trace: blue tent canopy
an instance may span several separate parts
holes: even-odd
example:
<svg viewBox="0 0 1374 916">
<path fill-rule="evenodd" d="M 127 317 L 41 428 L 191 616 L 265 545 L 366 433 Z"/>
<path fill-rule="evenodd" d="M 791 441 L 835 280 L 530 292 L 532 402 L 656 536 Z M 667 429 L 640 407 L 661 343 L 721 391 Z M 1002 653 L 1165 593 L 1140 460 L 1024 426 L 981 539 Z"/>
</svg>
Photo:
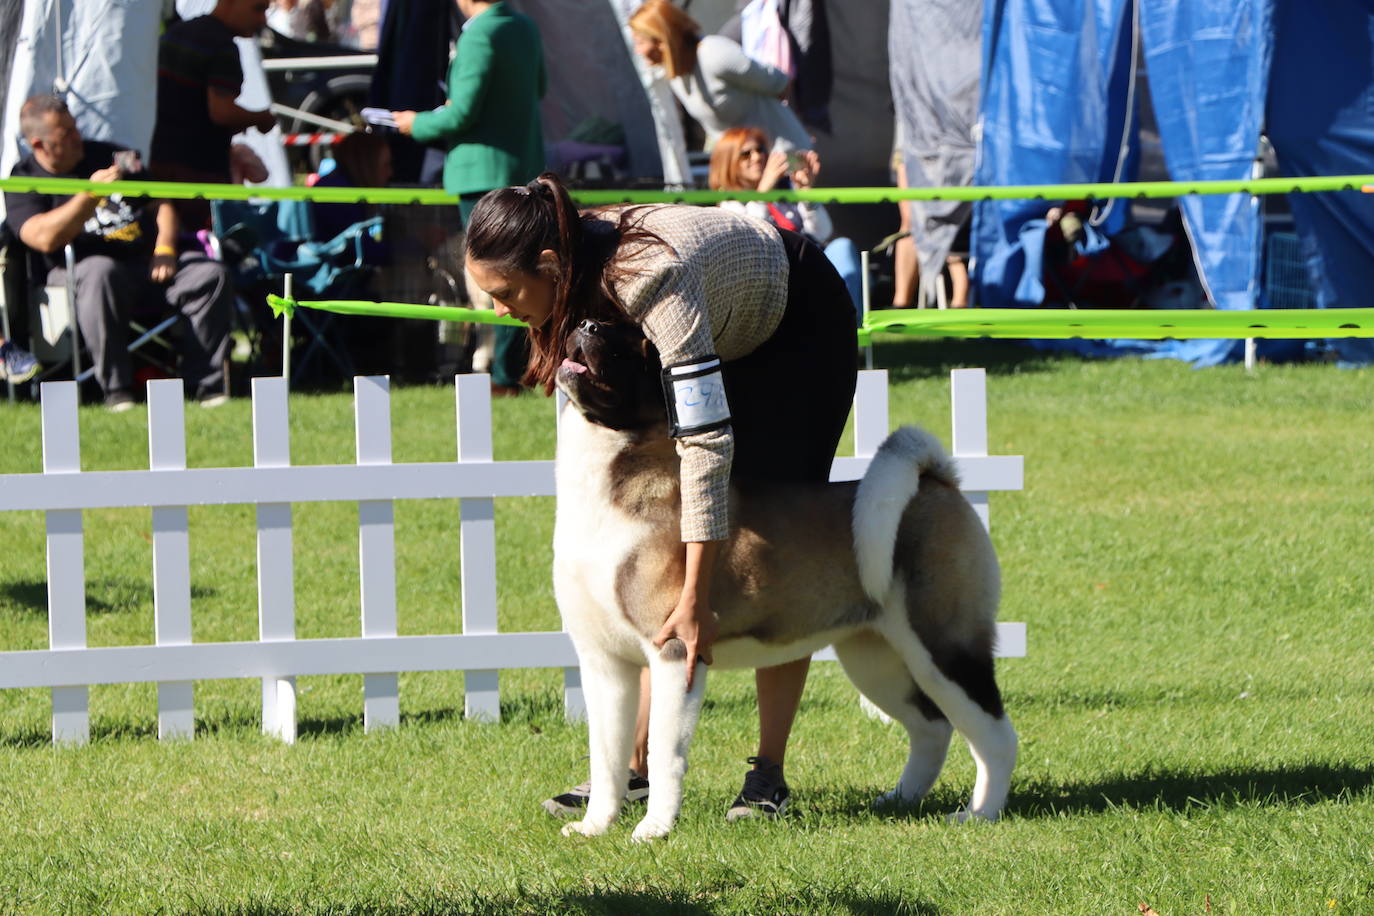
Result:
<svg viewBox="0 0 1374 916">
<path fill-rule="evenodd" d="M 977 182 L 984 184 L 1024 184 L 1129 180 L 1135 147 L 1135 48 L 1142 54 L 1169 177 L 1179 180 L 1248 178 L 1253 174 L 1263 131 L 1268 130 L 1286 175 L 1336 174 L 1366 171 L 1374 153 L 1374 15 L 1367 0 L 1340 0 L 1316 5 L 1284 0 L 992 0 L 985 5 L 983 94 Z M 1265 307 L 1260 283 L 1263 243 L 1259 202 L 1247 195 L 1186 197 L 1179 201 L 1201 281 L 1215 308 L 1245 309 Z M 1321 307 L 1367 305 L 1360 297 L 1374 282 L 1374 196 L 1347 194 L 1295 195 L 1293 207 Z M 978 203 L 972 237 L 974 281 L 979 305 L 1035 307 L 1046 298 L 1041 278 L 1045 215 L 1055 200 Z M 1070 347 L 1089 352 L 1150 351 L 1207 365 L 1238 357 L 1239 341 L 1069 342 Z M 1098 211 L 1088 243 L 1100 245 L 1121 226 L 1126 207 Z M 1369 344 L 1346 342 L 1343 355 L 1368 359 Z"/>
</svg>

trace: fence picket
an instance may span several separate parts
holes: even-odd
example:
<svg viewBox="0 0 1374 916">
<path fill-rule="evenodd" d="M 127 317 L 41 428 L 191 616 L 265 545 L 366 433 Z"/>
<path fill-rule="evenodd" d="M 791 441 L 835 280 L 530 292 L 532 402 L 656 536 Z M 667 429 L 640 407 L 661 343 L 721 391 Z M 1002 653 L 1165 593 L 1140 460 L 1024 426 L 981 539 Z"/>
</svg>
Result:
<svg viewBox="0 0 1374 916">
<path fill-rule="evenodd" d="M 292 510 L 290 502 L 258 504 L 257 509 L 257 549 L 260 640 L 295 640 Z M 289 428 L 287 409 L 287 380 L 281 377 L 253 378 L 253 430 L 255 467 L 281 467 L 290 465 Z M 263 677 L 263 731 L 291 744 L 296 740 L 296 693 L 294 675 Z"/>
<path fill-rule="evenodd" d="M 363 500 L 358 502 L 359 524 L 359 550 L 362 636 L 395 636 L 397 632 L 394 508 L 392 500 Z M 355 419 L 357 464 L 391 464 L 392 448 L 389 381 L 385 376 L 355 377 Z M 364 674 L 364 730 L 368 732 L 399 725 L 399 681 L 396 673 Z"/>
<path fill-rule="evenodd" d="M 854 404 L 854 451 L 856 457 L 870 458 L 890 432 L 889 409 L 887 397 L 888 374 L 886 370 L 865 370 L 858 374 Z M 832 470 L 832 480 L 839 476 Z"/>
<path fill-rule="evenodd" d="M 957 457 L 980 457 L 988 455 L 987 415 L 986 410 L 986 378 L 985 369 L 953 369 L 951 376 L 952 454 Z M 966 489 L 964 494 L 982 521 L 985 528 L 990 530 L 989 500 L 987 492 Z"/>
<path fill-rule="evenodd" d="M 82 509 L 46 511 L 49 642 L 52 649 L 80 649 L 86 646 L 86 617 L 83 520 Z M 80 473 L 79 425 L 77 416 L 78 390 L 75 381 L 42 384 L 43 469 L 45 474 Z M 61 686 L 52 688 L 52 722 L 54 743 L 83 744 L 89 742 L 89 689 L 85 686 Z"/>
<path fill-rule="evenodd" d="M 460 556 L 462 633 L 467 634 L 497 633 L 497 605 L 494 500 L 490 498 L 463 498 L 460 507 Z M 484 375 L 461 375 L 456 378 L 457 458 L 459 462 L 492 462 L 493 456 L 489 377 Z M 465 715 L 496 722 L 500 717 L 499 672 L 495 670 L 467 670 L 465 674 Z"/>
<path fill-rule="evenodd" d="M 192 642 L 188 509 L 183 506 L 152 507 L 155 640 L 158 645 L 186 645 Z M 175 379 L 149 381 L 147 388 L 149 459 L 150 471 L 177 470 L 186 468 L 185 423 L 182 381 Z M 191 738 L 194 733 L 194 686 L 192 681 L 158 683 L 158 733 L 160 739 Z"/>
</svg>

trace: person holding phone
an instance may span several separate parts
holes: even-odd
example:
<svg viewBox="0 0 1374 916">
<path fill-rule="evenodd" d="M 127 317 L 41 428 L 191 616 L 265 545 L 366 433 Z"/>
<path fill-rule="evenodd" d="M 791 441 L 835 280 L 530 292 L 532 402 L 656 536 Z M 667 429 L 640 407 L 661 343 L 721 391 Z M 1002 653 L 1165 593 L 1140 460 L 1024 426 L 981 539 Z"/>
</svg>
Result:
<svg viewBox="0 0 1374 916">
<path fill-rule="evenodd" d="M 820 170 L 820 158 L 814 150 L 770 150 L 770 138 L 758 127 L 736 127 L 724 131 L 713 149 L 708 176 L 708 186 L 713 190 L 771 191 L 788 186 L 804 190 L 814 187 Z M 832 221 L 824 205 L 817 202 L 751 201 L 725 200 L 720 207 L 767 221 L 779 228 L 803 234 L 820 246 L 843 280 L 858 314 L 861 310 L 862 285 L 860 260 L 857 248 L 850 238 L 834 236 Z"/>
<path fill-rule="evenodd" d="M 148 300 L 175 308 L 190 326 L 182 338 L 182 371 L 189 393 L 207 407 L 227 400 L 225 371 L 233 288 L 226 267 L 198 252 L 178 253 L 176 245 L 179 222 L 171 202 L 82 191 L 72 195 L 4 192 L 8 222 L 39 262 L 29 275 L 59 286 L 67 281 L 64 248 L 71 244 L 74 254 L 75 308 L 78 326 L 91 355 L 107 408 L 119 413 L 135 405 L 134 377 L 128 350 L 128 315 L 135 305 Z M 20 110 L 20 128 L 32 151 L 13 168 L 11 177 L 55 177 L 83 179 L 101 186 L 143 172 L 138 152 L 103 142 L 85 141 L 63 99 L 48 94 L 28 98 Z"/>
</svg>

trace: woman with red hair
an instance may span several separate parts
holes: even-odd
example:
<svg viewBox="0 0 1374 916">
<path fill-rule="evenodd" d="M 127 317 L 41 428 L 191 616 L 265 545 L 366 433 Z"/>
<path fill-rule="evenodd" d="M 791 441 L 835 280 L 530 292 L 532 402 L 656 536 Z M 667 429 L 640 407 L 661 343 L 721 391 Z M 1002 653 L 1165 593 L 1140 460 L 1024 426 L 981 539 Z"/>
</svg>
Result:
<svg viewBox="0 0 1374 916">
<path fill-rule="evenodd" d="M 773 191 L 789 183 L 796 189 L 812 189 L 820 169 L 820 159 L 814 150 L 786 152 L 779 150 L 770 151 L 770 141 L 766 132 L 756 127 L 734 127 L 725 131 L 717 141 L 711 156 L 708 183 L 712 190 Z M 803 234 L 820 246 L 843 279 L 856 310 L 860 309 L 862 292 L 861 265 L 857 249 L 851 239 L 833 236 L 833 224 L 823 204 L 812 202 L 780 202 L 727 200 L 720 203 L 721 207 L 767 221 L 779 228 Z"/>
</svg>

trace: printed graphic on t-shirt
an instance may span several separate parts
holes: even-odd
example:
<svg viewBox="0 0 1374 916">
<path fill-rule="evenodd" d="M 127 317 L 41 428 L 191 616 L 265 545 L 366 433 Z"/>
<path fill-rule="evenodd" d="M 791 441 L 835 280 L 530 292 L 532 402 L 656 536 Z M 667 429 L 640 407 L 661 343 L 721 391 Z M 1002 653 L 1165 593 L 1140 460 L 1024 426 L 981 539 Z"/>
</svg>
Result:
<svg viewBox="0 0 1374 916">
<path fill-rule="evenodd" d="M 142 207 L 133 205 L 121 195 L 115 194 L 101 200 L 94 214 L 83 226 L 83 232 L 100 238 L 105 242 L 119 244 L 131 244 L 139 242 L 143 236 L 143 230 L 140 222 Z"/>
</svg>

